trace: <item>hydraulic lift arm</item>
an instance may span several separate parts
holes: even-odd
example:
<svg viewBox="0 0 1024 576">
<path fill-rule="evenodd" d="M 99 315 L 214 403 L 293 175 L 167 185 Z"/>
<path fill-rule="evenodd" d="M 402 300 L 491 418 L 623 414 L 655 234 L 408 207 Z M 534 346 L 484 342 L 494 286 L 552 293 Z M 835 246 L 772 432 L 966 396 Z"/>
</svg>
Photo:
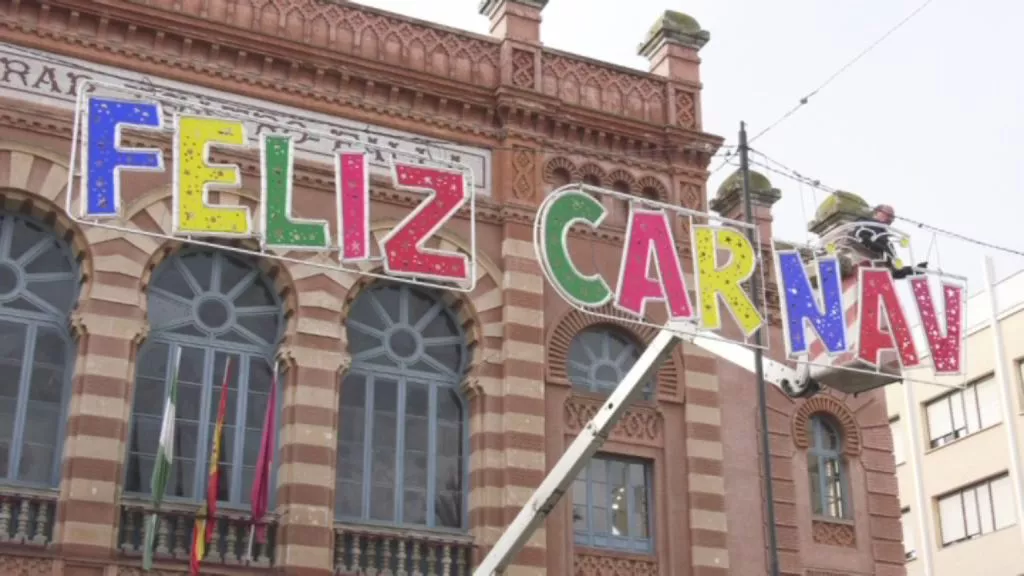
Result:
<svg viewBox="0 0 1024 576">
<path fill-rule="evenodd" d="M 749 371 L 754 372 L 754 351 L 740 344 L 724 340 L 687 322 L 673 322 L 660 331 L 592 419 L 571 444 L 474 572 L 474 576 L 500 576 L 555 506 L 593 455 L 599 450 L 645 381 L 657 373 L 663 362 L 681 341 L 687 341 Z M 765 357 L 763 361 L 765 381 L 780 387 L 789 396 L 801 396 L 813 393 L 818 387 L 807 364 L 801 362 L 799 370 Z"/>
</svg>

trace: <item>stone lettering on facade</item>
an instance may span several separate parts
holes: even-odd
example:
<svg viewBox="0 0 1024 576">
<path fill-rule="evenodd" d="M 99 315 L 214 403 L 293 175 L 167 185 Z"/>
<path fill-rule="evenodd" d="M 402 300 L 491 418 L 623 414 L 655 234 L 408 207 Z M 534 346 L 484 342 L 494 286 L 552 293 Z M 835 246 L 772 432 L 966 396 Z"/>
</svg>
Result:
<svg viewBox="0 0 1024 576">
<path fill-rule="evenodd" d="M 246 119 L 246 132 L 254 144 L 267 132 L 294 137 L 297 156 L 315 157 L 319 161 L 333 162 L 333 156 L 342 150 L 340 140 L 317 137 L 317 133 L 345 137 L 379 147 L 369 160 L 372 172 L 388 175 L 389 159 L 383 150 L 389 149 L 406 160 L 418 156 L 437 161 L 463 164 L 471 169 L 477 195 L 489 195 L 491 187 L 491 152 L 485 149 L 458 145 L 449 142 L 280 105 L 264 101 L 87 62 L 49 53 L 11 46 L 0 47 L 0 96 L 72 109 L 79 84 L 86 80 L 125 87 L 143 96 L 153 97 L 163 102 L 165 111 L 196 113 L 208 116 L 228 116 Z M 295 126 L 295 131 L 281 126 Z"/>
</svg>

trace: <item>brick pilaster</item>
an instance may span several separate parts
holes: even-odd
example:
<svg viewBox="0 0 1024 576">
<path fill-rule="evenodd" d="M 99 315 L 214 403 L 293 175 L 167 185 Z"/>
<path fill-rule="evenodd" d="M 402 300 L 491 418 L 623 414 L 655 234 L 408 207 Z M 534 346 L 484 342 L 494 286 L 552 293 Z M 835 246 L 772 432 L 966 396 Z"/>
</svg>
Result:
<svg viewBox="0 0 1024 576">
<path fill-rule="evenodd" d="M 68 413 L 68 424 L 54 542 L 67 558 L 107 559 L 113 555 L 120 518 L 118 507 L 127 431 L 130 421 L 135 355 L 147 329 L 138 280 L 150 255 L 158 246 L 154 240 L 143 237 L 121 237 L 110 231 L 91 229 L 87 235 L 94 258 L 94 276 L 78 306 L 73 325 L 78 335 L 78 346 L 72 395 Z"/>
<path fill-rule="evenodd" d="M 341 371 L 348 354 L 344 352 L 341 315 L 347 289 L 352 280 L 349 275 L 330 273 L 308 266 L 298 265 L 289 269 L 295 282 L 298 302 L 293 332 L 279 354 L 287 368 L 281 390 L 282 408 L 277 495 L 278 530 L 276 563 L 281 573 L 298 576 L 315 575 L 326 576 L 334 573 L 334 503 L 337 442 L 337 402 Z"/>
</svg>

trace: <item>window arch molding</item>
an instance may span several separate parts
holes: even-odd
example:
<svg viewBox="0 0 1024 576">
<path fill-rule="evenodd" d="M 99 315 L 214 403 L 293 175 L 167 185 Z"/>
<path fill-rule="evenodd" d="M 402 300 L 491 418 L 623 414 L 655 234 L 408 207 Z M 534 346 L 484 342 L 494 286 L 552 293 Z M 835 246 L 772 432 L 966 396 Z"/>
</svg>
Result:
<svg viewBox="0 0 1024 576">
<path fill-rule="evenodd" d="M 499 281 L 503 275 L 488 257 L 477 251 L 477 266 L 484 274 L 479 273 L 476 288 L 470 293 L 444 291 L 439 294 L 449 309 L 453 311 L 464 334 L 470 355 L 462 384 L 470 399 L 482 392 L 477 381 L 484 365 L 500 353 L 500 344 L 496 342 L 490 348 L 485 334 L 501 333 L 503 325 L 501 307 L 501 285 Z M 455 249 L 468 253 L 470 245 L 461 238 L 442 229 L 424 243 L 427 249 Z M 347 318 L 353 304 L 361 293 L 383 278 L 363 274 L 356 279 L 348 290 L 341 312 L 341 318 Z M 399 221 L 395 219 L 377 221 L 371 224 L 371 233 L 376 237 L 383 232 L 394 229 Z M 348 335 L 345 330 L 340 330 L 341 350 L 349 351 Z M 374 274 L 385 275 L 383 268 L 377 267 L 368 271 Z"/>
<path fill-rule="evenodd" d="M 210 446 L 226 361 L 231 357 L 231 373 L 221 466 L 224 473 L 219 500 L 227 506 L 247 505 L 275 363 L 287 327 L 280 285 L 284 272 L 279 263 L 271 263 L 269 275 L 266 260 L 224 249 L 169 243 L 150 260 L 143 281 L 148 332 L 138 351 L 133 383 L 132 410 L 126 451 L 125 492 L 147 494 L 163 407 L 173 370 L 173 359 L 180 349 L 182 354 L 179 376 L 175 449 L 167 496 L 191 501 L 204 497 Z M 284 378 L 279 376 L 277 385 L 279 397 Z"/>
<path fill-rule="evenodd" d="M 609 304 L 591 312 L 585 313 L 574 308 L 567 311 L 558 318 L 549 330 L 546 340 L 547 357 L 546 368 L 547 381 L 551 383 L 571 387 L 572 383 L 568 373 L 568 362 L 571 345 L 576 335 L 588 329 L 604 325 L 617 329 L 631 336 L 643 346 L 648 345 L 653 339 L 657 332 L 654 328 L 637 323 Z M 679 383 L 683 372 L 683 362 L 682 347 L 679 347 L 662 366 L 655 379 L 655 393 L 653 398 L 683 401 L 683 390 Z"/>
<path fill-rule="evenodd" d="M 824 415 L 830 418 L 836 425 L 840 434 L 843 454 L 848 457 L 858 457 L 862 449 L 861 433 L 855 417 L 851 410 L 840 400 L 828 394 L 821 394 L 804 401 L 793 416 L 791 425 L 793 441 L 797 448 L 805 450 L 810 447 L 811 419 L 817 415 Z"/>
<path fill-rule="evenodd" d="M 402 526 L 407 528 L 461 532 L 468 529 L 470 480 L 469 471 L 470 399 L 463 383 L 472 361 L 472 351 L 457 305 L 463 301 L 446 292 L 388 280 L 365 279 L 353 290 L 344 310 L 345 349 L 351 360 L 340 381 L 335 517 L 348 522 Z"/>
</svg>

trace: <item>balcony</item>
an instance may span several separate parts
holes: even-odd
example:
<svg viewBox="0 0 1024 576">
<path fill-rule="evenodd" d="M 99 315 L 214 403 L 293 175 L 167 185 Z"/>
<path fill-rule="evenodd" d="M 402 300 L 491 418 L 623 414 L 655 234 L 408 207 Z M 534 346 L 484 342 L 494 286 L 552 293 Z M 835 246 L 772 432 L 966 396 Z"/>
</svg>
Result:
<svg viewBox="0 0 1024 576">
<path fill-rule="evenodd" d="M 334 570 L 337 576 L 353 576 L 365 574 L 423 576 L 470 576 L 472 568 L 474 544 L 470 536 L 443 534 L 341 524 L 335 524 Z"/>
<path fill-rule="evenodd" d="M 47 549 L 52 542 L 55 514 L 58 497 L 57 491 L 38 491 L 5 487 L 0 494 L 0 544 L 16 544 L 23 550 L 27 548 Z"/>
<path fill-rule="evenodd" d="M 267 531 L 267 543 L 253 542 L 252 559 L 248 557 L 247 548 L 249 540 L 250 522 L 248 513 L 232 510 L 218 510 L 214 532 L 214 541 L 208 545 L 207 555 L 203 560 L 203 566 L 246 566 L 252 568 L 270 568 L 274 565 L 275 525 L 272 519 Z M 160 512 L 157 527 L 154 561 L 187 562 L 191 553 L 193 529 L 198 507 L 194 505 L 178 505 L 165 503 Z M 118 546 L 123 555 L 130 557 L 141 557 L 145 518 L 153 510 L 148 503 L 123 503 L 121 511 L 121 524 L 118 539 Z"/>
</svg>

